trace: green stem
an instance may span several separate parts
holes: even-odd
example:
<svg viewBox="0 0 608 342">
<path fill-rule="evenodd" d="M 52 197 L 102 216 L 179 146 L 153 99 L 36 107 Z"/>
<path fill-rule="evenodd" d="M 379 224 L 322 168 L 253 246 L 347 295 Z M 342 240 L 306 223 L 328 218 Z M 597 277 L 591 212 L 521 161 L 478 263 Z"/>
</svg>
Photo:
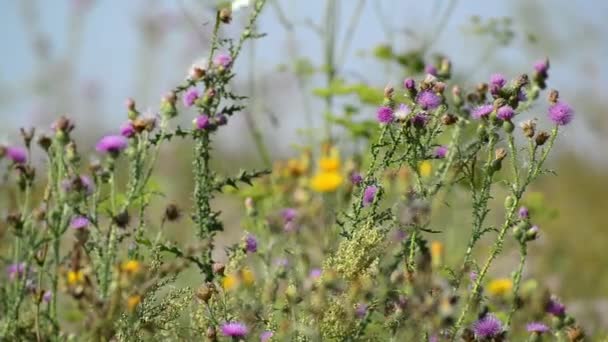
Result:
<svg viewBox="0 0 608 342">
<path fill-rule="evenodd" d="M 521 281 L 526 260 L 527 254 L 527 247 L 525 242 L 520 244 L 520 260 L 519 264 L 518 269 L 514 277 L 513 303 L 511 309 L 507 318 L 505 326 L 507 327 L 507 332 L 510 326 L 513 316 L 518 307 L 518 298 Z"/>
</svg>

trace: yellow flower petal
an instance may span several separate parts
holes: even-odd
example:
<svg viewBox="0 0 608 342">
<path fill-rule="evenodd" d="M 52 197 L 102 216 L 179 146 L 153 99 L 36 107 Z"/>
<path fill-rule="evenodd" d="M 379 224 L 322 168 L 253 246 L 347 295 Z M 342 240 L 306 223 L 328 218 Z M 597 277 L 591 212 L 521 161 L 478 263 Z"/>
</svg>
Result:
<svg viewBox="0 0 608 342">
<path fill-rule="evenodd" d="M 507 294 L 510 293 L 513 287 L 513 283 L 511 279 L 507 278 L 503 278 L 499 279 L 496 279 L 491 281 L 487 286 L 487 291 L 491 294 L 495 296 L 502 296 Z"/>
<path fill-rule="evenodd" d="M 343 181 L 343 176 L 336 172 L 320 172 L 315 175 L 311 180 L 310 186 L 314 190 L 318 192 L 333 192 L 341 185 Z"/>
<path fill-rule="evenodd" d="M 422 177 L 428 177 L 431 175 L 432 171 L 432 165 L 430 161 L 424 161 L 420 163 L 419 168 L 419 172 Z"/>
<path fill-rule="evenodd" d="M 222 286 L 225 291 L 230 291 L 234 289 L 236 287 L 237 283 L 237 279 L 234 275 L 230 274 L 228 275 L 226 275 L 222 280 Z"/>
<path fill-rule="evenodd" d="M 140 295 L 132 295 L 128 297 L 127 302 L 127 307 L 129 311 L 133 312 L 140 303 L 142 298 Z"/>
<path fill-rule="evenodd" d="M 322 173 L 323 172 L 336 172 L 339 170 L 340 166 L 340 161 L 338 157 L 321 157 L 319 161 L 319 167 Z"/>
</svg>

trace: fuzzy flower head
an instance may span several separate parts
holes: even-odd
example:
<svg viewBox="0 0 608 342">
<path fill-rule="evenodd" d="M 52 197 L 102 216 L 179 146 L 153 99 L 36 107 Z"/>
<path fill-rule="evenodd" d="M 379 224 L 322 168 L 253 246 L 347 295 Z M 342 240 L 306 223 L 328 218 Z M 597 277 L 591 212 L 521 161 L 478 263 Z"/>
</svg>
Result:
<svg viewBox="0 0 608 342">
<path fill-rule="evenodd" d="M 408 90 L 414 90 L 415 88 L 415 80 L 411 78 L 408 78 L 404 80 L 404 88 Z"/>
<path fill-rule="evenodd" d="M 351 173 L 350 178 L 351 182 L 355 185 L 359 185 L 363 181 L 363 177 L 361 174 L 361 173 L 355 171 Z"/>
<path fill-rule="evenodd" d="M 356 317 L 361 319 L 365 317 L 367 313 L 368 309 L 368 305 L 364 303 L 358 303 L 355 308 L 355 313 Z"/>
<path fill-rule="evenodd" d="M 448 152 L 448 148 L 445 146 L 438 146 L 435 150 L 434 154 L 435 158 L 440 159 L 441 159 L 445 158 Z"/>
<path fill-rule="evenodd" d="M 499 108 L 497 112 L 497 117 L 502 120 L 505 121 L 509 121 L 513 118 L 515 113 L 512 107 L 511 107 L 507 105 Z"/>
<path fill-rule="evenodd" d="M 286 208 L 282 210 L 281 215 L 285 223 L 290 222 L 295 220 L 297 216 L 297 210 L 293 208 Z"/>
<path fill-rule="evenodd" d="M 442 102 L 442 100 L 440 96 L 429 90 L 425 90 L 420 93 L 417 97 L 416 101 L 421 108 L 425 110 L 431 110 L 437 108 Z"/>
<path fill-rule="evenodd" d="M 492 104 L 486 104 L 476 107 L 471 113 L 472 117 L 476 119 L 479 119 L 488 117 L 490 113 L 494 110 L 494 108 Z"/>
<path fill-rule="evenodd" d="M 505 76 L 499 73 L 497 73 L 490 76 L 490 86 L 494 86 L 498 88 L 499 89 L 505 86 L 506 85 L 506 81 Z"/>
<path fill-rule="evenodd" d="M 43 302 L 48 303 L 50 303 L 53 295 L 52 291 L 48 290 L 46 291 L 45 291 L 42 297 Z"/>
<path fill-rule="evenodd" d="M 208 116 L 206 115 L 199 115 L 195 120 L 194 118 L 194 123 L 195 127 L 199 130 L 205 130 L 210 128 L 211 127 L 211 123 Z"/>
<path fill-rule="evenodd" d="M 382 124 L 388 124 L 392 122 L 394 117 L 393 112 L 393 111 L 390 107 L 386 106 L 383 106 L 377 109 L 376 115 L 377 121 Z"/>
<path fill-rule="evenodd" d="M 369 186 L 364 190 L 363 199 L 363 206 L 366 207 L 373 203 L 374 200 L 377 193 L 378 189 L 377 187 L 372 185 L 373 186 Z"/>
<path fill-rule="evenodd" d="M 265 342 L 270 341 L 274 334 L 272 331 L 265 331 L 260 334 L 260 340 L 261 342 Z"/>
<path fill-rule="evenodd" d="M 483 339 L 495 337 L 501 333 L 503 329 L 501 321 L 493 315 L 489 314 L 473 324 L 473 330 L 475 334 L 478 339 Z"/>
<path fill-rule="evenodd" d="M 214 65 L 218 67 L 228 68 L 231 66 L 232 62 L 232 58 L 231 56 L 227 54 L 222 53 L 217 55 L 216 55 L 213 60 Z"/>
<path fill-rule="evenodd" d="M 527 207 L 522 206 L 522 207 L 519 208 L 518 215 L 520 219 L 524 220 L 529 218 L 529 211 Z"/>
<path fill-rule="evenodd" d="M 71 228 L 74 229 L 78 230 L 86 228 L 89 224 L 90 223 L 88 219 L 86 217 L 82 216 L 76 216 L 71 220 L 70 225 Z"/>
<path fill-rule="evenodd" d="M 394 113 L 394 118 L 400 121 L 402 121 L 406 119 L 407 117 L 411 112 L 411 111 L 410 107 L 405 104 L 400 104 L 398 108 Z"/>
<path fill-rule="evenodd" d="M 4 149 L 5 155 L 5 156 L 9 158 L 13 163 L 18 164 L 25 164 L 27 161 L 27 152 L 25 148 L 19 147 L 7 147 Z"/>
<path fill-rule="evenodd" d="M 248 329 L 246 325 L 242 323 L 238 322 L 229 322 L 221 325 L 221 330 L 223 335 L 229 337 L 243 338 L 244 337 L 248 334 Z"/>
<path fill-rule="evenodd" d="M 318 279 L 320 278 L 322 274 L 322 270 L 319 268 L 314 268 L 310 271 L 309 276 L 310 278 L 314 279 Z"/>
<path fill-rule="evenodd" d="M 552 297 L 547 304 L 546 308 L 546 312 L 558 317 L 565 315 L 566 308 L 565 305 L 560 302 L 557 298 L 553 297 Z"/>
<path fill-rule="evenodd" d="M 542 59 L 544 60 L 539 60 L 534 63 L 533 66 L 535 70 L 538 74 L 546 76 L 547 72 L 549 68 L 549 61 L 546 59 Z"/>
<path fill-rule="evenodd" d="M 425 67 L 425 73 L 426 73 L 433 76 L 437 76 L 437 68 L 431 64 L 427 64 Z"/>
<path fill-rule="evenodd" d="M 136 132 L 132 122 L 131 121 L 127 121 L 120 126 L 120 133 L 123 137 L 128 138 L 135 136 Z"/>
<path fill-rule="evenodd" d="M 19 263 L 14 263 L 8 266 L 7 269 L 8 278 L 12 281 L 18 278 L 19 278 L 25 274 L 26 266 L 27 265 L 23 262 Z"/>
<path fill-rule="evenodd" d="M 104 137 L 98 142 L 96 146 L 96 150 L 100 153 L 107 153 L 112 155 L 116 155 L 125 149 L 128 145 L 127 138 L 119 135 L 109 135 Z"/>
<path fill-rule="evenodd" d="M 253 253 L 257 252 L 258 246 L 258 242 L 256 238 L 253 234 L 248 234 L 245 239 L 245 248 L 248 253 Z"/>
<path fill-rule="evenodd" d="M 415 115 L 411 118 L 411 123 L 414 127 L 419 128 L 424 128 L 428 122 L 429 121 L 429 117 L 426 113 L 422 112 Z"/>
<path fill-rule="evenodd" d="M 550 331 L 549 327 L 543 323 L 539 322 L 532 322 L 528 324 L 527 324 L 526 328 L 528 332 L 540 334 L 546 333 Z"/>
<path fill-rule="evenodd" d="M 565 102 L 560 101 L 549 107 L 548 113 L 549 119 L 557 125 L 564 126 L 571 122 L 574 113 L 571 107 Z"/>
<path fill-rule="evenodd" d="M 199 93 L 198 93 L 197 89 L 193 88 L 191 89 L 190 89 L 184 94 L 183 98 L 183 102 L 184 106 L 189 107 L 191 107 L 199 97 Z"/>
<path fill-rule="evenodd" d="M 71 192 L 73 191 L 78 192 L 82 192 L 86 195 L 90 195 L 95 191 L 95 186 L 93 182 L 90 177 L 83 175 L 82 176 L 78 176 L 72 179 L 67 179 L 62 181 L 62 187 L 65 192 Z"/>
</svg>

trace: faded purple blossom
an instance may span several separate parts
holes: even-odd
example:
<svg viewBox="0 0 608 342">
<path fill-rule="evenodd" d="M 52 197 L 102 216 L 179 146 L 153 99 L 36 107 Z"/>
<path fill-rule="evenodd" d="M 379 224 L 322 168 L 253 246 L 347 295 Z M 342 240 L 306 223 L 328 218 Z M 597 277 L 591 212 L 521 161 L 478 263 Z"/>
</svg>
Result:
<svg viewBox="0 0 608 342">
<path fill-rule="evenodd" d="M 546 307 L 546 312 L 558 317 L 564 316 L 565 314 L 566 309 L 565 305 L 560 302 L 557 298 L 553 297 L 551 297 Z"/>
<path fill-rule="evenodd" d="M 372 185 L 365 188 L 363 196 L 363 203 L 362 203 L 364 207 L 368 206 L 373 203 L 374 200 L 377 193 L 378 189 L 377 187 Z"/>
<path fill-rule="evenodd" d="M 368 305 L 364 303 L 358 303 L 355 308 L 355 314 L 357 318 L 361 319 L 365 317 L 367 313 L 368 309 Z"/>
<path fill-rule="evenodd" d="M 294 208 L 286 208 L 282 210 L 281 215 L 284 221 L 287 223 L 295 220 L 297 216 L 297 210 Z"/>
<path fill-rule="evenodd" d="M 434 66 L 430 64 L 427 64 L 425 67 L 425 73 L 429 74 L 433 76 L 437 76 L 437 68 Z"/>
<path fill-rule="evenodd" d="M 512 107 L 511 107 L 507 105 L 499 108 L 497 112 L 497 117 L 502 120 L 505 121 L 509 121 L 513 118 L 515 113 Z"/>
<path fill-rule="evenodd" d="M 274 333 L 271 331 L 265 331 L 260 334 L 260 341 L 263 342 L 268 342 L 273 337 Z"/>
<path fill-rule="evenodd" d="M 128 122 L 123 123 L 120 128 L 120 133 L 123 137 L 128 138 L 129 138 L 133 137 L 136 133 L 135 129 L 132 122 L 130 121 L 126 121 Z"/>
<path fill-rule="evenodd" d="M 417 97 L 416 101 L 421 108 L 425 110 L 438 108 L 437 107 L 442 103 L 442 100 L 440 96 L 429 90 L 425 90 L 420 93 Z"/>
<path fill-rule="evenodd" d="M 546 77 L 548 69 L 549 69 L 549 61 L 546 59 L 542 59 L 544 60 L 539 60 L 535 62 L 533 66 L 535 70 L 537 73 Z"/>
<path fill-rule="evenodd" d="M 194 88 L 191 88 L 193 89 L 189 89 L 184 95 L 183 98 L 183 102 L 184 106 L 189 107 L 191 107 L 195 102 L 198 99 L 199 95 L 198 90 Z"/>
<path fill-rule="evenodd" d="M 77 230 L 85 228 L 90 224 L 90 221 L 84 216 L 75 216 L 70 222 L 70 227 Z"/>
<path fill-rule="evenodd" d="M 353 171 L 350 176 L 350 178 L 351 182 L 355 185 L 359 185 L 363 180 L 361 173 L 354 171 Z"/>
<path fill-rule="evenodd" d="M 321 277 L 322 273 L 322 270 L 319 268 L 314 268 L 310 271 L 309 276 L 309 277 L 313 279 L 317 279 Z"/>
<path fill-rule="evenodd" d="M 223 335 L 225 336 L 232 337 L 236 337 L 240 338 L 245 337 L 248 333 L 248 329 L 246 325 L 242 323 L 238 322 L 229 322 L 221 325 L 221 330 Z"/>
<path fill-rule="evenodd" d="M 404 87 L 409 90 L 414 90 L 415 86 L 415 82 L 414 79 L 410 78 L 408 78 L 404 80 Z"/>
<path fill-rule="evenodd" d="M 506 82 L 505 76 L 499 73 L 497 73 L 490 76 L 490 85 L 493 86 L 497 87 L 499 89 L 505 86 Z"/>
<path fill-rule="evenodd" d="M 12 147 L 10 146 L 5 148 L 5 151 L 6 155 L 13 163 L 18 164 L 25 164 L 27 161 L 27 151 L 25 148 L 19 147 Z"/>
<path fill-rule="evenodd" d="M 208 116 L 206 115 L 199 115 L 195 120 L 195 124 L 196 128 L 200 130 L 204 130 L 210 128 L 211 126 L 211 124 Z"/>
<path fill-rule="evenodd" d="M 390 107 L 386 106 L 379 107 L 376 113 L 377 121 L 383 124 L 387 124 L 393 121 L 393 111 Z"/>
<path fill-rule="evenodd" d="M 48 290 L 46 291 L 45 291 L 42 297 L 42 299 L 45 303 L 49 303 L 51 301 L 52 297 L 52 291 Z"/>
<path fill-rule="evenodd" d="M 414 115 L 410 120 L 413 126 L 417 128 L 424 128 L 429 120 L 429 116 L 425 113 L 424 112 Z"/>
<path fill-rule="evenodd" d="M 230 67 L 232 63 L 232 58 L 231 56 L 227 54 L 222 53 L 217 55 L 216 55 L 213 60 L 214 64 L 219 67 L 220 66 L 226 68 Z"/>
<path fill-rule="evenodd" d="M 469 273 L 469 278 L 471 282 L 475 282 L 476 281 L 478 277 L 478 273 L 474 271 L 473 271 Z"/>
<path fill-rule="evenodd" d="M 406 119 L 407 117 L 411 112 L 411 111 L 410 107 L 405 104 L 400 104 L 397 110 L 393 114 L 396 119 L 402 121 Z"/>
<path fill-rule="evenodd" d="M 523 88 L 519 90 L 518 95 L 518 101 L 519 101 L 523 102 L 528 100 L 527 96 Z"/>
<path fill-rule="evenodd" d="M 18 263 L 14 263 L 8 266 L 7 269 L 7 273 L 10 281 L 11 280 L 12 281 L 24 275 L 26 270 L 26 264 L 25 262 L 22 262 Z"/>
<path fill-rule="evenodd" d="M 528 324 L 527 324 L 526 328 L 528 332 L 542 334 L 550 331 L 549 327 L 543 323 L 539 322 L 532 322 Z"/>
<path fill-rule="evenodd" d="M 527 207 L 522 206 L 522 207 L 519 208 L 518 215 L 520 219 L 528 219 L 529 217 L 529 211 Z"/>
<path fill-rule="evenodd" d="M 228 120 L 226 115 L 222 114 L 217 114 L 215 118 L 215 121 L 218 126 L 222 126 L 227 124 Z"/>
<path fill-rule="evenodd" d="M 128 146 L 128 142 L 126 138 L 122 136 L 118 135 L 109 135 L 104 137 L 97 143 L 96 148 L 97 152 L 103 153 L 118 154 Z"/>
<path fill-rule="evenodd" d="M 434 154 L 435 158 L 441 159 L 445 158 L 448 152 L 448 148 L 445 146 L 438 146 L 435 150 Z"/>
<path fill-rule="evenodd" d="M 250 253 L 254 253 L 257 252 L 258 244 L 258 242 L 256 238 L 253 234 L 248 234 L 245 239 L 245 246 L 246 252 Z"/>
<path fill-rule="evenodd" d="M 571 107 L 565 102 L 560 101 L 550 106 L 548 111 L 548 115 L 551 121 L 552 121 L 557 125 L 561 126 L 566 125 L 571 122 L 574 113 Z"/>
<path fill-rule="evenodd" d="M 471 113 L 472 117 L 476 119 L 484 118 L 489 116 L 489 115 L 494 109 L 493 105 L 491 104 L 486 104 L 476 107 Z"/>
<path fill-rule="evenodd" d="M 503 329 L 501 321 L 492 314 L 485 315 L 486 316 L 474 323 L 473 330 L 477 338 L 482 339 L 488 338 L 495 337 L 501 333 Z"/>
</svg>

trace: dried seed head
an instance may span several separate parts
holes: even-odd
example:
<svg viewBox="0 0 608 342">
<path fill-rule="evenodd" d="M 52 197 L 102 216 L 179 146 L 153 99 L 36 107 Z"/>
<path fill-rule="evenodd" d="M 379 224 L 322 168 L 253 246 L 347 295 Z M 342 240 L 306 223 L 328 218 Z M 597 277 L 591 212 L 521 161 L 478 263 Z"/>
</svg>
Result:
<svg viewBox="0 0 608 342">
<path fill-rule="evenodd" d="M 527 120 L 520 123 L 520 127 L 522 128 L 523 132 L 526 137 L 531 138 L 534 136 L 536 127 L 536 122 L 533 120 Z"/>
<path fill-rule="evenodd" d="M 545 144 L 545 142 L 549 139 L 550 135 L 549 133 L 545 131 L 541 131 L 536 135 L 535 140 L 537 146 L 541 146 Z"/>
<path fill-rule="evenodd" d="M 507 151 L 503 148 L 497 148 L 495 152 L 495 159 L 499 161 L 501 161 L 506 157 L 507 153 Z"/>
<path fill-rule="evenodd" d="M 166 219 L 167 220 L 171 222 L 176 221 L 181 217 L 181 211 L 177 205 L 170 203 L 172 204 L 167 205 L 166 209 L 165 210 L 165 215 L 164 215 Z"/>
<path fill-rule="evenodd" d="M 52 144 L 52 140 L 49 136 L 45 135 L 40 135 L 38 138 L 37 142 L 40 147 L 45 151 L 49 151 L 48 150 Z"/>
<path fill-rule="evenodd" d="M 224 275 L 225 269 L 225 265 L 222 263 L 217 262 L 212 265 L 213 272 L 218 275 Z"/>
<path fill-rule="evenodd" d="M 35 127 L 34 129 L 33 127 L 28 130 L 24 129 L 25 128 L 20 128 L 20 132 L 25 144 L 25 146 L 29 148 L 31 144 L 31 142 L 35 134 Z"/>
<path fill-rule="evenodd" d="M 434 92 L 442 94 L 445 91 L 446 85 L 444 82 L 436 82 L 433 87 L 433 90 Z"/>
<path fill-rule="evenodd" d="M 458 121 L 458 117 L 452 114 L 449 114 L 449 113 L 442 116 L 441 120 L 443 124 L 448 126 L 454 124 Z"/>
<path fill-rule="evenodd" d="M 206 337 L 212 341 L 216 341 L 217 339 L 217 333 L 215 328 L 213 327 L 209 327 L 206 332 Z"/>
<path fill-rule="evenodd" d="M 219 18 L 222 23 L 228 24 L 231 22 L 232 18 L 232 11 L 230 7 L 223 7 L 219 12 Z"/>
<path fill-rule="evenodd" d="M 392 86 L 388 85 L 384 88 L 384 97 L 387 99 L 391 99 L 393 96 L 394 92 L 394 88 Z"/>
<path fill-rule="evenodd" d="M 583 341 L 585 336 L 584 332 L 580 326 L 576 325 L 571 327 L 570 327 L 566 330 L 568 341 L 573 342 Z"/>
<path fill-rule="evenodd" d="M 559 93 L 557 90 L 553 89 L 549 92 L 548 96 L 548 100 L 550 104 L 555 104 L 558 102 L 559 98 Z"/>
<path fill-rule="evenodd" d="M 207 303 L 212 296 L 215 291 L 215 287 L 212 283 L 208 282 L 208 283 L 202 285 L 197 289 L 196 293 L 196 297 L 202 301 L 206 303 Z"/>
<path fill-rule="evenodd" d="M 118 227 L 122 228 L 126 228 L 129 224 L 130 220 L 130 216 L 127 210 L 125 210 L 117 215 L 113 218 L 114 222 Z"/>
</svg>

